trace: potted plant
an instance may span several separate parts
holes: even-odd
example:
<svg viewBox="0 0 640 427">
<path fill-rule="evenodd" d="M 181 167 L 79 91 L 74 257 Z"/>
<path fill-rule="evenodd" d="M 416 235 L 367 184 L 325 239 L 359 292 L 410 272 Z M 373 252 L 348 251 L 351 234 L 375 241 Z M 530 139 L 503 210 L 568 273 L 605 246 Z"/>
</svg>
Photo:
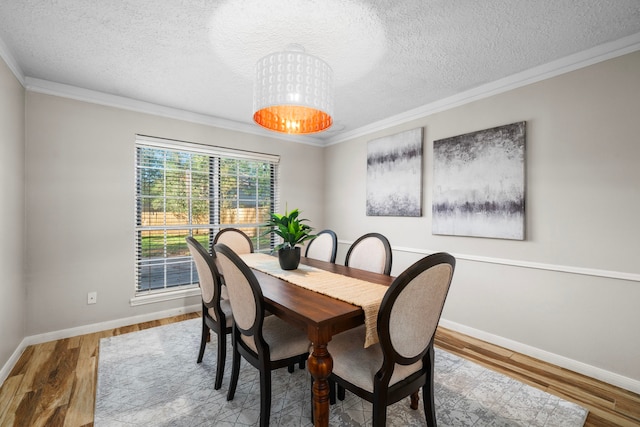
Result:
<svg viewBox="0 0 640 427">
<path fill-rule="evenodd" d="M 269 222 L 263 226 L 271 228 L 262 235 L 273 233 L 281 237 L 283 241 L 273 248 L 278 251 L 278 256 L 281 268 L 285 270 L 293 270 L 298 268 L 301 249 L 298 245 L 317 236 L 311 234 L 312 227 L 304 223 L 308 219 L 300 219 L 298 209 L 294 209 L 283 214 L 271 213 Z"/>
</svg>

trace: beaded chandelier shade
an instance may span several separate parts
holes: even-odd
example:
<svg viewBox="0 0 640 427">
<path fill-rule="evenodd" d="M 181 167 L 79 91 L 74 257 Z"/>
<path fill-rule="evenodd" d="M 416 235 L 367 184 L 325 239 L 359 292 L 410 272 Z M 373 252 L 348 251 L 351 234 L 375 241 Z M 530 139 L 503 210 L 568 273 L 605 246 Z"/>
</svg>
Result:
<svg viewBox="0 0 640 427">
<path fill-rule="evenodd" d="M 269 130 L 291 134 L 304 134 L 320 132 L 329 128 L 333 122 L 333 73 L 329 65 L 317 57 L 307 54 L 301 46 L 289 45 L 286 50 L 268 55 L 259 60 L 256 67 L 256 81 L 254 89 L 254 121 L 259 125 Z"/>
</svg>

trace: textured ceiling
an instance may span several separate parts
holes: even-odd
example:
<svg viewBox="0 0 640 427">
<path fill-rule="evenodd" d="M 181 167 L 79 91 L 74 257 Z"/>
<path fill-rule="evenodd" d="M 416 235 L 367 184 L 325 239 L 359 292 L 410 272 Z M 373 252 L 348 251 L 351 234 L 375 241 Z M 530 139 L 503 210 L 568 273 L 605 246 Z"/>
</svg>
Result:
<svg viewBox="0 0 640 427">
<path fill-rule="evenodd" d="M 12 57 L 23 76 L 110 94 L 240 123 L 238 127 L 251 127 L 254 66 L 258 59 L 293 43 L 303 45 L 307 52 L 326 60 L 334 70 L 336 83 L 335 124 L 331 131 L 313 136 L 320 145 L 381 121 L 513 75 L 624 38 L 640 41 L 640 0 L 379 0 L 375 1 L 339 0 L 306 1 L 286 0 L 130 0 L 108 1 L 82 0 L 0 0 L 0 39 L 4 44 L 5 56 Z"/>
</svg>

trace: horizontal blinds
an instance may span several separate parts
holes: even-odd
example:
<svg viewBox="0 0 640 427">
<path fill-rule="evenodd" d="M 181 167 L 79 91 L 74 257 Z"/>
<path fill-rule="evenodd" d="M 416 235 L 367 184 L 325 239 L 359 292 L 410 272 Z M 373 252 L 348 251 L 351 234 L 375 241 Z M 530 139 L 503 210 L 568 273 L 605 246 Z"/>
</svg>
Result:
<svg viewBox="0 0 640 427">
<path fill-rule="evenodd" d="M 190 286 L 197 282 L 191 257 L 185 242 L 185 237 L 192 236 L 201 242 L 205 247 L 210 248 L 216 233 L 222 228 L 233 227 L 242 229 L 253 239 L 256 250 L 269 251 L 273 244 L 270 236 L 263 236 L 265 229 L 260 226 L 268 221 L 270 213 L 278 210 L 278 156 L 265 155 L 243 151 L 231 153 L 229 149 L 199 145 L 147 137 L 136 137 L 136 292 L 156 292 L 181 286 Z"/>
</svg>

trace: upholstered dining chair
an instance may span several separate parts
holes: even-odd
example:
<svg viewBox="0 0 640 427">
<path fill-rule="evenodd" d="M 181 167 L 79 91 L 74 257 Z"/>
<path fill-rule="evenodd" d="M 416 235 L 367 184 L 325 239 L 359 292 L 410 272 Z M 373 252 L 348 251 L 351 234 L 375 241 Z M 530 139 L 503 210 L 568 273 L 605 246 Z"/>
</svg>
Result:
<svg viewBox="0 0 640 427">
<path fill-rule="evenodd" d="M 335 232 L 329 229 L 325 229 L 317 233 L 317 237 L 310 241 L 305 250 L 305 257 L 333 263 L 335 263 L 337 251 L 337 236 Z"/>
<path fill-rule="evenodd" d="M 224 244 L 215 244 L 214 249 L 220 265 L 222 274 L 226 278 L 231 306 L 234 313 L 234 321 L 232 333 L 233 350 L 232 375 L 226 400 L 233 400 L 239 376 L 241 356 L 260 372 L 260 426 L 268 426 L 271 412 L 271 371 L 279 368 L 291 366 L 307 358 L 310 345 L 306 333 L 296 328 L 274 315 L 265 317 L 263 296 L 259 282 L 252 271 L 233 250 Z"/>
<path fill-rule="evenodd" d="M 254 253 L 254 248 L 253 243 L 248 235 L 239 229 L 235 228 L 224 228 L 217 233 L 214 239 L 213 245 L 220 243 L 225 244 L 238 254 Z"/>
<path fill-rule="evenodd" d="M 416 395 L 422 387 L 424 408 L 427 425 L 436 427 L 434 400 L 434 336 L 448 292 L 455 268 L 455 258 L 448 253 L 438 253 L 426 257 L 415 263 L 397 277 L 386 292 L 379 309 L 377 320 L 378 343 L 364 349 L 364 329 L 359 327 L 334 336 L 327 348 L 333 359 L 333 371 L 329 379 L 331 391 L 338 385 L 338 398 L 343 399 L 345 388 L 372 403 L 373 409 L 372 427 L 384 426 L 386 421 L 386 407 L 410 395 Z"/>
<path fill-rule="evenodd" d="M 392 265 L 392 252 L 390 244 L 387 238 L 381 234 L 377 233 L 367 233 L 356 240 L 349 248 L 345 258 L 345 266 L 366 270 L 382 274 L 390 274 Z"/>
<path fill-rule="evenodd" d="M 214 389 L 220 389 L 222 382 L 226 357 L 226 335 L 231 333 L 233 319 L 230 302 L 221 298 L 221 282 L 219 273 L 214 260 L 215 254 L 210 255 L 202 245 L 195 239 L 189 236 L 185 240 L 192 256 L 197 270 L 202 297 L 202 330 L 200 346 L 197 363 L 201 363 L 204 355 L 206 344 L 210 336 L 210 331 L 214 331 L 218 337 L 216 371 Z"/>
</svg>

